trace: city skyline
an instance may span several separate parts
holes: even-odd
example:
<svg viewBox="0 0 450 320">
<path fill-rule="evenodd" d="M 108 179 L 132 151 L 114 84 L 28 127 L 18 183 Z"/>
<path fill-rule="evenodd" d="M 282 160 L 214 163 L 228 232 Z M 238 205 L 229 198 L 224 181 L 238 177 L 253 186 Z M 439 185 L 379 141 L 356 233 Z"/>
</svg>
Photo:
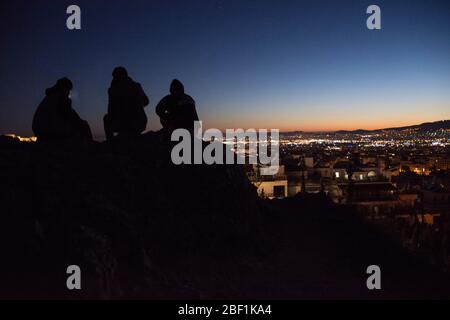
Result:
<svg viewBox="0 0 450 320">
<path fill-rule="evenodd" d="M 389 128 L 450 119 L 450 60 L 450 25 L 447 18 L 450 8 L 446 1 L 410 1 L 377 1 L 382 13 L 382 30 L 368 30 L 366 26 L 366 9 L 370 1 L 349 1 L 335 2 L 288 1 L 281 7 L 274 1 L 237 1 L 181 2 L 109 1 L 107 5 L 100 2 L 77 1 L 82 13 L 82 30 L 68 31 L 65 24 L 68 1 L 31 3 L 24 1 L 1 4 L 1 32 L 5 49 L 0 54 L 1 80 L 4 85 L 0 89 L 0 132 L 31 136 L 31 122 L 34 111 L 44 96 L 44 91 L 64 75 L 74 81 L 73 106 L 90 124 L 95 137 L 103 137 L 102 118 L 107 108 L 107 93 L 113 68 L 118 65 L 125 65 L 134 79 L 141 83 L 150 98 L 150 105 L 145 109 L 150 121 L 146 130 L 157 130 L 161 127 L 153 108 L 167 92 L 171 79 L 178 78 L 184 82 L 187 92 L 196 100 L 198 112 L 205 128 L 276 128 L 282 131 L 326 131 Z"/>
</svg>

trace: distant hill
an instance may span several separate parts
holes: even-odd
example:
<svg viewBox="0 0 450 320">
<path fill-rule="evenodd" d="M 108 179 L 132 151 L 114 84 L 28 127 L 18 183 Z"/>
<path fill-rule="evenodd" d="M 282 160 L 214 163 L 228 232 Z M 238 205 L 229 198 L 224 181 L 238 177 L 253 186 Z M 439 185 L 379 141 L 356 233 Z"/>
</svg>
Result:
<svg viewBox="0 0 450 320">
<path fill-rule="evenodd" d="M 340 130 L 333 133 L 342 134 L 368 134 L 373 132 L 375 131 L 366 130 L 362 129 L 359 129 L 355 130 Z"/>
<path fill-rule="evenodd" d="M 444 120 L 440 121 L 422 123 L 422 124 L 400 127 L 386 128 L 382 129 L 370 130 L 363 129 L 349 130 L 341 130 L 332 132 L 332 133 L 343 134 L 367 134 L 385 131 L 396 131 L 413 130 L 417 130 L 423 132 L 430 131 L 434 131 L 442 129 L 450 129 L 450 120 Z M 286 136 L 293 135 L 303 133 L 308 133 L 301 131 L 295 131 L 291 132 L 287 132 L 281 133 Z"/>
<path fill-rule="evenodd" d="M 421 131 L 430 131 L 442 129 L 450 129 L 450 120 L 445 120 L 441 121 L 423 123 L 418 125 L 407 126 L 403 127 L 391 128 L 376 130 L 379 131 L 387 131 L 391 130 L 394 131 L 398 131 L 414 129 L 418 129 Z"/>
<path fill-rule="evenodd" d="M 346 131 L 344 130 L 338 131 L 335 133 L 350 133 L 359 134 L 372 133 L 386 131 L 396 131 L 413 130 L 417 130 L 423 132 L 430 131 L 434 131 L 442 129 L 450 129 L 450 120 L 445 120 L 441 121 L 423 123 L 418 125 L 415 125 L 400 127 L 387 128 L 374 130 L 366 130 L 360 129 L 352 131 Z"/>
</svg>

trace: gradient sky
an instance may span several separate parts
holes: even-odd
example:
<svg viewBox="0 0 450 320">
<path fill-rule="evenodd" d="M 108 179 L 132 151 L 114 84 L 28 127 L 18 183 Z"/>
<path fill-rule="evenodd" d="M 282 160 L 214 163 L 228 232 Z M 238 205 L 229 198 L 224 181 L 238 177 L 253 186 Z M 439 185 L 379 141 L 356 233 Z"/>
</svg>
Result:
<svg viewBox="0 0 450 320">
<path fill-rule="evenodd" d="M 82 117 L 89 121 L 95 136 L 103 136 L 102 118 L 107 106 L 107 93 L 113 68 L 118 65 L 126 66 L 132 78 L 141 83 L 150 97 L 151 105 L 146 109 L 149 119 L 148 130 L 161 128 L 154 110 L 156 103 L 167 93 L 171 79 L 179 78 L 196 101 L 198 112 L 206 127 L 229 128 L 278 128 L 282 130 L 324 130 L 389 127 L 437 120 L 450 119 L 450 2 L 446 0 L 391 0 L 387 1 L 373 0 L 310 1 L 250 0 L 141 1 L 135 0 L 8 1 L 2 0 L 0 4 L 0 133 L 31 134 L 31 121 L 35 109 L 44 96 L 45 88 L 52 86 L 59 77 L 67 76 L 74 81 L 73 105 Z M 80 5 L 82 12 L 82 31 L 69 31 L 66 27 L 66 7 L 71 4 Z M 382 30 L 372 32 L 366 28 L 366 8 L 372 4 L 380 5 L 382 13 Z"/>
</svg>

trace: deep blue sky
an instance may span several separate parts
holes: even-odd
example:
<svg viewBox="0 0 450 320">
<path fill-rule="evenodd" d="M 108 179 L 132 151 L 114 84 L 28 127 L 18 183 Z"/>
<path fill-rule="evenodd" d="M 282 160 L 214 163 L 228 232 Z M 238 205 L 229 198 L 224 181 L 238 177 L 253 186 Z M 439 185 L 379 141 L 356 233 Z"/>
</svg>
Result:
<svg viewBox="0 0 450 320">
<path fill-rule="evenodd" d="M 9 1 L 1 0 L 0 9 L 1 45 L 0 58 L 0 133 L 15 132 L 24 135 L 31 134 L 32 114 L 44 95 L 44 90 L 62 76 L 69 76 L 74 82 L 74 107 L 91 125 L 96 136 L 103 135 L 101 120 L 107 105 L 107 93 L 113 68 L 118 65 L 126 65 L 131 76 L 142 84 L 151 99 L 151 105 L 146 109 L 149 117 L 148 130 L 157 130 L 160 126 L 153 107 L 166 94 L 171 78 L 179 78 L 196 101 L 199 114 L 207 127 L 230 128 L 247 127 L 311 130 L 370 128 L 398 125 L 450 118 L 450 2 L 446 0 L 399 0 L 285 1 L 251 0 L 141 1 L 133 0 Z M 66 7 L 71 4 L 80 5 L 82 12 L 82 31 L 69 31 L 66 27 Z M 366 28 L 366 8 L 371 4 L 378 4 L 382 11 L 382 31 L 371 31 Z"/>
</svg>

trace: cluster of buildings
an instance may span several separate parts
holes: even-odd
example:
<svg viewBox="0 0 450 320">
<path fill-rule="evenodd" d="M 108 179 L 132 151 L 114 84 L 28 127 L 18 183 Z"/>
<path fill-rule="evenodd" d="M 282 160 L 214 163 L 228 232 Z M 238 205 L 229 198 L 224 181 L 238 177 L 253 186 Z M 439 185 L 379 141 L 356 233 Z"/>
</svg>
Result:
<svg viewBox="0 0 450 320">
<path fill-rule="evenodd" d="M 280 142 L 280 155 L 281 164 L 279 172 L 272 176 L 263 176 L 259 174 L 261 168 L 257 166 L 249 167 L 248 174 L 260 197 L 273 199 L 278 198 L 295 197 L 299 194 L 322 193 L 337 205 L 350 206 L 361 215 L 383 227 L 384 231 L 397 239 L 402 246 L 446 270 L 450 270 L 450 139 L 440 137 L 438 143 L 424 139 L 403 142 L 402 138 L 387 140 L 357 139 L 353 137 L 339 140 L 320 137 L 314 140 L 309 137 L 307 141 L 301 140 L 294 143 L 289 139 Z"/>
<path fill-rule="evenodd" d="M 292 138 L 281 142 L 281 164 L 278 173 L 272 176 L 263 176 L 259 174 L 261 168 L 255 164 L 248 171 L 248 176 L 257 189 L 258 194 L 264 198 L 280 198 L 293 197 L 300 193 L 325 193 L 334 203 L 354 206 L 359 213 L 375 218 L 392 217 L 398 219 L 414 220 L 419 219 L 432 226 L 440 217 L 450 215 L 450 150 L 448 145 L 437 146 L 430 144 L 417 145 L 396 143 L 392 145 L 377 145 L 370 141 L 344 141 L 328 140 L 322 137 L 320 142 L 308 140 L 309 143 L 292 143 Z"/>
</svg>

